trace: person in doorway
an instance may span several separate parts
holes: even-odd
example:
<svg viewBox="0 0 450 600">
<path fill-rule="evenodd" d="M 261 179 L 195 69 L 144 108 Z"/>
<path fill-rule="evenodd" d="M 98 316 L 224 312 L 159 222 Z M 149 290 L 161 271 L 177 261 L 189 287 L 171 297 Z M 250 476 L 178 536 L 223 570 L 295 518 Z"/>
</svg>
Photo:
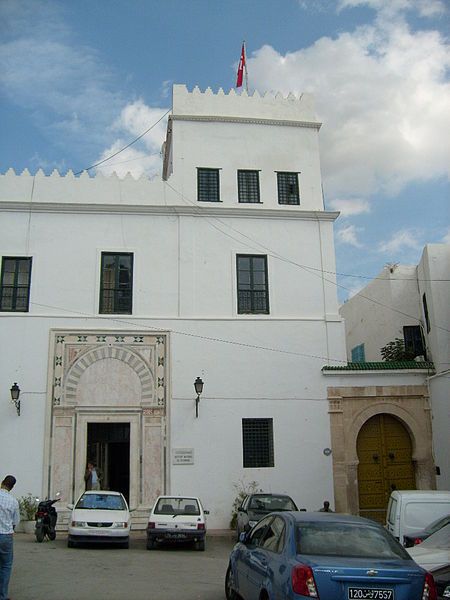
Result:
<svg viewBox="0 0 450 600">
<path fill-rule="evenodd" d="M 323 506 L 320 510 L 319 508 L 319 512 L 333 512 L 331 508 L 330 507 L 330 502 L 326 500 L 327 501 L 324 501 Z"/>
<path fill-rule="evenodd" d="M 84 477 L 85 483 L 85 487 L 86 491 L 95 490 L 101 490 L 101 482 L 102 476 L 100 471 L 97 467 L 95 463 L 88 461 L 87 466 Z"/>
<path fill-rule="evenodd" d="M 13 533 L 20 520 L 19 503 L 10 493 L 16 482 L 15 476 L 7 475 L 1 483 L 0 494 L 0 600 L 8 600 L 8 590 L 13 561 Z"/>
</svg>

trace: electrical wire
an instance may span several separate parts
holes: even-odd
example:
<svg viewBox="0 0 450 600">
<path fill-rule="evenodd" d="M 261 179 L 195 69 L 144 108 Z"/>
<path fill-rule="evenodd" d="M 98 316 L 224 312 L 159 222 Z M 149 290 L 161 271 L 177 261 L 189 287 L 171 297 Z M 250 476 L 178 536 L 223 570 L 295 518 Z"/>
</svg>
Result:
<svg viewBox="0 0 450 600">
<path fill-rule="evenodd" d="M 102 160 L 86 168 L 76 172 L 75 176 L 80 174 L 84 171 L 88 171 L 104 163 L 122 152 L 134 144 L 143 137 L 158 124 L 162 121 L 164 117 L 168 115 L 172 108 L 169 108 L 161 117 L 146 130 L 141 134 L 125 146 L 116 152 Z"/>
<path fill-rule="evenodd" d="M 204 340 L 208 341 L 224 343 L 252 349 L 262 350 L 306 358 L 319 359 L 323 361 L 329 361 L 342 363 L 346 365 L 349 361 L 304 353 L 268 347 L 215 337 L 201 335 L 174 329 L 170 329 L 171 333 Z M 157 332 L 162 330 L 160 327 L 153 327 L 149 325 L 135 322 L 120 318 L 107 316 L 103 314 L 100 316 L 80 311 L 34 302 L 30 302 L 31 305 L 60 311 L 88 318 L 100 318 L 104 320 L 146 329 Z M 156 316 L 153 320 L 159 320 Z"/>
<path fill-rule="evenodd" d="M 218 231 L 237 242 L 253 249 L 255 244 L 264 250 L 271 257 L 300 268 L 311 274 L 316 276 L 333 285 L 346 291 L 351 292 L 349 288 L 333 280 L 327 279 L 318 273 L 330 273 L 320 269 L 309 267 L 282 256 L 252 237 L 247 235 L 221 220 L 219 217 L 210 217 L 203 215 L 203 218 L 213 226 Z M 380 301 L 365 295 L 361 292 L 358 292 L 358 296 L 392 311 L 412 319 L 422 324 L 422 320 L 419 318 L 404 312 Z M 237 233 L 251 242 L 251 246 L 247 243 L 227 233 L 210 221 L 213 219 Z M 202 214 L 202 208 L 199 207 L 183 194 L 166 181 L 165 184 L 181 197 L 183 201 L 193 206 L 197 209 L 197 214 Z M 450 333 L 450 329 L 445 328 L 440 326 L 435 323 L 431 323 L 434 327 Z"/>
</svg>

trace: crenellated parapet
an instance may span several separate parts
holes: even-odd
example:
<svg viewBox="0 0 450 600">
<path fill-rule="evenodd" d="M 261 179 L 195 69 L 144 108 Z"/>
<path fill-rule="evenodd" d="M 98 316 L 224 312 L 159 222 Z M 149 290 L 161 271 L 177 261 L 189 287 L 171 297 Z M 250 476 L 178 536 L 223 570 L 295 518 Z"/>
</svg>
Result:
<svg viewBox="0 0 450 600">
<path fill-rule="evenodd" d="M 312 95 L 306 94 L 295 95 L 290 92 L 286 97 L 279 93 L 267 92 L 262 95 L 257 91 L 248 94 L 245 90 L 237 94 L 233 88 L 226 94 L 221 87 L 216 94 L 209 87 L 203 92 L 197 86 L 191 91 L 184 85 L 175 84 L 173 88 L 173 115 L 175 119 L 183 116 L 202 117 L 235 118 L 240 119 L 257 119 L 300 122 L 317 123 Z"/>
</svg>

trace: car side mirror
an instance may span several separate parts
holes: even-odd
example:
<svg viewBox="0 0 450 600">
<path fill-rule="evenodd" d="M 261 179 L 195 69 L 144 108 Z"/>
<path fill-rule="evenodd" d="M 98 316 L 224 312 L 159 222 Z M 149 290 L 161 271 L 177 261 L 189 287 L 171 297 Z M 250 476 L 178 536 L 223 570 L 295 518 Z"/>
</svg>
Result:
<svg viewBox="0 0 450 600">
<path fill-rule="evenodd" d="M 248 532 L 241 532 L 239 536 L 239 541 L 244 544 L 248 543 L 247 542 L 248 536 Z"/>
<path fill-rule="evenodd" d="M 72 510 L 74 508 L 74 504 L 68 504 L 67 507 L 68 509 Z"/>
<path fill-rule="evenodd" d="M 209 515 L 210 513 L 210 511 L 209 510 L 205 510 L 203 511 L 205 515 Z"/>
</svg>

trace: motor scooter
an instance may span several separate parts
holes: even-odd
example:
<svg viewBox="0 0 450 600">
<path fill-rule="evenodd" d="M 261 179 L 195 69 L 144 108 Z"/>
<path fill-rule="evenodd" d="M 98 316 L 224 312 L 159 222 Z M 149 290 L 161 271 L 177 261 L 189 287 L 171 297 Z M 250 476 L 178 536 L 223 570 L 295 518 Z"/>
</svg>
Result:
<svg viewBox="0 0 450 600">
<path fill-rule="evenodd" d="M 60 492 L 58 492 L 55 499 L 48 499 L 40 501 L 36 499 L 39 502 L 35 516 L 36 523 L 35 526 L 35 532 L 36 542 L 42 543 L 46 535 L 50 541 L 56 539 L 56 533 L 57 511 L 53 505 L 60 500 Z"/>
</svg>

